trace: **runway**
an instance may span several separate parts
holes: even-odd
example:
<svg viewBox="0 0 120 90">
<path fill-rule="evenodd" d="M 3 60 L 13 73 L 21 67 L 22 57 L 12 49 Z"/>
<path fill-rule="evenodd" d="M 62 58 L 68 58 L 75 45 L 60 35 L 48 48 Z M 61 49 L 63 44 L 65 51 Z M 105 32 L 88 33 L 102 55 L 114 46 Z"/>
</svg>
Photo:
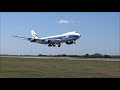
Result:
<svg viewBox="0 0 120 90">
<path fill-rule="evenodd" d="M 34 57 L 30 56 L 0 56 L 0 57 L 4 57 L 15 58 L 31 58 L 40 59 L 38 58 L 47 59 L 57 59 L 70 60 L 75 60 L 88 61 L 120 61 L 120 59 L 118 58 L 79 58 L 73 57 L 75 58 L 71 57 L 38 57 L 34 56 L 36 57 L 32 56 Z"/>
</svg>

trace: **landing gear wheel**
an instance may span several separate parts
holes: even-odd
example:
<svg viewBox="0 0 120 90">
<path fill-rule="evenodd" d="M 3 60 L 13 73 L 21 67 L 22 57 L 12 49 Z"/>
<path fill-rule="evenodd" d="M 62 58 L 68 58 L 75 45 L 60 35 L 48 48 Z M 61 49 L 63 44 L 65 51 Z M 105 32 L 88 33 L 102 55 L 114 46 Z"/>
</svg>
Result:
<svg viewBox="0 0 120 90">
<path fill-rule="evenodd" d="M 53 48 L 54 47 L 57 45 L 53 44 Z"/>
<path fill-rule="evenodd" d="M 48 47 L 52 46 L 52 44 L 48 44 Z"/>
<path fill-rule="evenodd" d="M 62 46 L 60 45 L 62 44 L 58 44 L 58 47 Z"/>
</svg>

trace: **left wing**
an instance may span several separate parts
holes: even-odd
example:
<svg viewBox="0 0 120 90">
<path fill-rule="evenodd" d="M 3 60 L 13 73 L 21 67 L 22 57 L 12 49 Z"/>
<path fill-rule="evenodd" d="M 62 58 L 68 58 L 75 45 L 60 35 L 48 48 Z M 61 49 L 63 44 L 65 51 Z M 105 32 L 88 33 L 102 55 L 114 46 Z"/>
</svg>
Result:
<svg viewBox="0 0 120 90">
<path fill-rule="evenodd" d="M 11 36 L 21 38 L 29 40 L 32 38 L 22 37 L 13 35 Z"/>
<path fill-rule="evenodd" d="M 31 42 L 35 42 L 40 43 L 44 42 L 44 39 L 37 39 L 33 38 L 23 37 L 13 35 L 13 37 L 23 38 L 25 40 L 29 40 Z"/>
<path fill-rule="evenodd" d="M 28 39 L 30 39 L 26 37 L 22 37 L 13 35 L 11 36 L 21 38 Z"/>
</svg>

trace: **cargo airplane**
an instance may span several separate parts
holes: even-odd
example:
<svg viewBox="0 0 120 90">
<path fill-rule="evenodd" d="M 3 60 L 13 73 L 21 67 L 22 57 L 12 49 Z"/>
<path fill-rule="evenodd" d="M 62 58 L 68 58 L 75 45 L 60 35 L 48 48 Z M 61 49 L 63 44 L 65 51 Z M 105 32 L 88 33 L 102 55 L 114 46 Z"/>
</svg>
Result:
<svg viewBox="0 0 120 90">
<path fill-rule="evenodd" d="M 74 42 L 82 36 L 77 32 L 75 31 L 69 32 L 59 35 L 52 36 L 40 38 L 38 37 L 34 30 L 31 30 L 32 37 L 30 38 L 25 37 L 15 36 L 13 37 L 23 38 L 29 40 L 31 42 L 33 42 L 41 44 L 48 44 L 48 47 L 53 46 L 54 48 L 57 44 L 59 48 L 61 45 L 61 43 L 66 43 L 67 45 L 74 44 L 76 43 Z"/>
</svg>

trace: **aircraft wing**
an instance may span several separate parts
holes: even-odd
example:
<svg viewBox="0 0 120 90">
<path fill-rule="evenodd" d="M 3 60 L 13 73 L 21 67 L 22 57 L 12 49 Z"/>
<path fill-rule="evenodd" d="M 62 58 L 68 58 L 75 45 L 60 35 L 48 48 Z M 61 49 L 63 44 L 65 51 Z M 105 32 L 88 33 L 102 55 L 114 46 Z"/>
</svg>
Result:
<svg viewBox="0 0 120 90">
<path fill-rule="evenodd" d="M 36 42 L 39 43 L 44 42 L 44 39 L 37 39 L 33 38 L 23 37 L 13 35 L 14 37 L 23 38 L 24 40 L 28 40 L 32 42 Z"/>
<path fill-rule="evenodd" d="M 26 37 L 22 37 L 13 35 L 13 37 L 16 37 L 26 39 L 30 39 Z"/>
<path fill-rule="evenodd" d="M 24 37 L 23 37 L 12 35 L 14 37 L 23 38 L 21 39 L 26 40 L 33 41 L 33 39 L 32 38 Z"/>
<path fill-rule="evenodd" d="M 61 43 L 62 40 L 60 39 L 51 39 L 53 40 L 48 40 L 48 43 L 54 44 Z"/>
</svg>

